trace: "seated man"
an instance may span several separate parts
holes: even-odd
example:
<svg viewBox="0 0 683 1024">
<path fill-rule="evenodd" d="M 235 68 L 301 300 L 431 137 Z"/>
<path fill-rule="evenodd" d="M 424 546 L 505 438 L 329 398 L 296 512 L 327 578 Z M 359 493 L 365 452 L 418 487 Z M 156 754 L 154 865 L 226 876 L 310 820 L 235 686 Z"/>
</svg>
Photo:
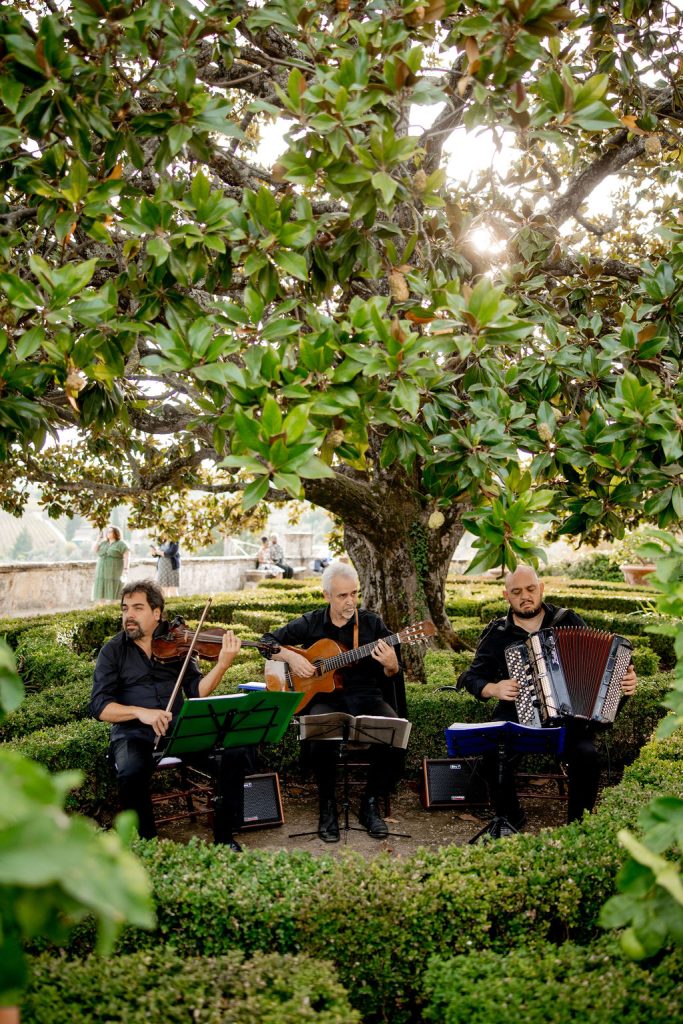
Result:
<svg viewBox="0 0 683 1024">
<path fill-rule="evenodd" d="M 164 596 L 153 581 L 135 581 L 124 587 L 121 600 L 123 630 L 105 644 L 100 651 L 96 663 L 90 709 L 94 718 L 111 723 L 111 750 L 116 772 L 121 808 L 136 810 L 141 838 L 154 838 L 156 831 L 150 793 L 150 781 L 155 765 L 153 754 L 156 737 L 165 736 L 184 702 L 182 694 L 178 693 L 172 712 L 166 709 L 185 658 L 180 657 L 164 662 L 154 658 L 152 640 L 169 632 L 169 623 L 163 619 Z M 205 770 L 217 780 L 220 797 L 216 802 L 214 818 L 214 840 L 238 853 L 241 848 L 233 836 L 243 821 L 244 779 L 249 760 L 248 748 L 237 748 L 213 754 L 184 755 L 185 761 Z M 213 692 L 238 653 L 241 642 L 230 630 L 223 635 L 220 655 L 215 666 L 202 678 L 195 659 L 190 660 L 181 685 L 187 697 L 205 697 Z"/>
<path fill-rule="evenodd" d="M 283 547 L 278 543 L 278 539 L 276 535 L 272 535 L 270 539 L 270 558 L 273 564 L 282 569 L 284 574 L 284 579 L 291 579 L 293 576 L 293 568 L 285 562 Z"/>
<path fill-rule="evenodd" d="M 458 684 L 479 699 L 499 698 L 491 719 L 517 721 L 515 702 L 519 692 L 518 680 L 509 678 L 504 652 L 507 646 L 526 640 L 529 634 L 554 626 L 585 627 L 585 622 L 576 613 L 542 602 L 544 587 L 534 569 L 528 566 L 518 566 L 516 570 L 506 575 L 504 595 L 510 607 L 507 616 L 493 620 L 481 635 L 472 665 L 459 676 Z M 573 718 L 566 721 L 564 759 L 568 764 L 568 822 L 580 819 L 585 811 L 593 809 L 597 796 L 600 772 L 600 763 L 594 740 L 595 733 L 601 727 L 584 719 Z M 515 757 L 506 762 L 502 785 L 498 783 L 496 756 L 492 755 L 484 759 L 484 770 L 496 814 L 506 818 L 517 829 L 524 824 L 525 818 L 517 796 L 514 772 Z M 633 695 L 637 686 L 636 673 L 631 663 L 620 684 L 625 696 Z"/>
<path fill-rule="evenodd" d="M 400 663 L 398 650 L 381 639 L 392 634 L 378 616 L 370 611 L 357 609 L 359 590 L 358 577 L 352 565 L 334 562 L 324 570 L 321 582 L 327 606 L 305 614 L 262 638 L 263 642 L 306 648 L 325 638 L 335 641 L 348 650 L 378 641 L 371 654 L 342 670 L 343 689 L 314 695 L 303 713 L 309 715 L 339 712 L 397 717 L 396 711 L 387 701 L 383 692 L 386 684 L 399 679 Z M 396 758 L 392 748 L 373 743 L 367 752 L 370 763 L 359 818 L 361 823 L 374 838 L 383 839 L 388 833 L 388 827 L 379 812 L 379 799 L 388 794 L 394 780 Z M 338 842 L 340 837 L 335 791 L 339 743 L 331 740 L 311 741 L 311 759 L 318 789 L 320 808 L 318 835 L 325 842 Z M 297 677 L 310 678 L 315 674 L 315 668 L 303 654 L 282 648 L 274 660 L 286 661 Z"/>
</svg>

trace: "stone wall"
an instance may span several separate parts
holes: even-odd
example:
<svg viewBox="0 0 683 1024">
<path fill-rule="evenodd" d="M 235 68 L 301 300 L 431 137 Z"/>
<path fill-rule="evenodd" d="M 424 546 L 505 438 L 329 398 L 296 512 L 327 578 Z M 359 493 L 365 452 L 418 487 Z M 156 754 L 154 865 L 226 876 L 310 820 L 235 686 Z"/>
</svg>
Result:
<svg viewBox="0 0 683 1024">
<path fill-rule="evenodd" d="M 96 561 L 73 561 L 53 563 L 21 562 L 0 564 L 0 617 L 14 617 L 87 608 L 93 605 L 91 597 L 95 574 Z M 180 595 L 200 594 L 204 595 L 243 589 L 246 573 L 254 567 L 254 558 L 241 556 L 215 557 L 202 557 L 182 556 L 180 583 Z M 310 534 L 294 533 L 281 535 L 288 563 L 295 567 L 312 568 Z M 127 581 L 156 577 L 156 559 L 131 559 Z"/>
</svg>

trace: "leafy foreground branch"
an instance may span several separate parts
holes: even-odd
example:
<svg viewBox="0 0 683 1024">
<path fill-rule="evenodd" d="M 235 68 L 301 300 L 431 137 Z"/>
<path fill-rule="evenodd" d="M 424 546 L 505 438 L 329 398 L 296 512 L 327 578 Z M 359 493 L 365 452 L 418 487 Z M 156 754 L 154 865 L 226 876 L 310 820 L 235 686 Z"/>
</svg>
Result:
<svg viewBox="0 0 683 1024">
<path fill-rule="evenodd" d="M 143 928 L 152 928 L 155 922 L 149 881 L 139 862 L 127 848 L 134 834 L 134 823 L 129 816 L 119 818 L 116 832 L 98 832 L 93 822 L 77 815 L 67 815 L 62 806 L 69 792 L 83 780 L 80 772 L 64 772 L 51 776 L 42 766 L 7 748 L 0 748 L 0 906 L 2 925 L 0 936 L 0 1006 L 18 1003 L 29 978 L 23 948 L 26 942 L 41 938 L 64 944 L 77 921 L 91 915 L 97 922 L 99 952 L 109 955 L 123 923 L 134 923 Z M 0 717 L 17 705 L 22 686 L 15 669 L 13 656 L 4 641 L 0 641 Z"/>
<path fill-rule="evenodd" d="M 683 799 L 663 796 L 653 801 L 641 814 L 639 821 L 643 834 L 639 841 L 629 830 L 619 831 L 619 840 L 630 856 L 617 876 L 618 894 L 608 901 L 602 911 L 601 922 L 607 928 L 623 928 L 620 941 L 626 954 L 636 960 L 653 957 L 672 942 L 683 947 Z M 639 551 L 642 556 L 656 559 L 656 569 L 652 584 L 659 592 L 657 607 L 660 613 L 675 617 L 675 623 L 650 627 L 650 631 L 672 636 L 678 658 L 672 692 L 664 702 L 671 712 L 658 726 L 657 733 L 660 737 L 670 736 L 683 725 L 683 542 L 665 533 L 654 533 L 652 541 L 643 545 Z"/>
</svg>

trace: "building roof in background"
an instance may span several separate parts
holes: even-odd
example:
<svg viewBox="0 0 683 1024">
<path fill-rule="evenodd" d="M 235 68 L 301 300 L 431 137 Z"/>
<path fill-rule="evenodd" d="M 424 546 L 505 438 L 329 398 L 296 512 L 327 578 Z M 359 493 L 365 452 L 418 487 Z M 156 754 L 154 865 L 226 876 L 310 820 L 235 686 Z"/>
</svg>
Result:
<svg viewBox="0 0 683 1024">
<path fill-rule="evenodd" d="M 0 561 L 8 561 L 20 535 L 24 530 L 30 539 L 32 550 L 38 553 L 43 552 L 51 552 L 55 554 L 64 552 L 66 545 L 65 537 L 58 528 L 41 517 L 39 513 L 27 512 L 20 518 L 15 517 L 0 508 Z"/>
</svg>

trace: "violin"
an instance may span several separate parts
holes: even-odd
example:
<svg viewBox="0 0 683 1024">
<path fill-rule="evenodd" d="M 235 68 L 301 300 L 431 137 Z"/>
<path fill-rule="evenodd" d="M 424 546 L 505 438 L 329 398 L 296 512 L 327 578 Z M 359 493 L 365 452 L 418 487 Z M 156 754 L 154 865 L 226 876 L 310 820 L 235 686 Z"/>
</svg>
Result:
<svg viewBox="0 0 683 1024">
<path fill-rule="evenodd" d="M 198 633 L 182 623 L 172 627 L 165 636 L 154 638 L 152 642 L 152 654 L 158 661 L 169 661 L 186 655 L 191 648 L 200 657 L 209 661 L 218 659 L 222 644 L 222 639 L 227 631 L 224 627 L 214 626 L 202 627 Z M 279 645 L 241 640 L 241 646 L 256 648 L 265 656 L 271 657 L 280 651 Z"/>
</svg>

